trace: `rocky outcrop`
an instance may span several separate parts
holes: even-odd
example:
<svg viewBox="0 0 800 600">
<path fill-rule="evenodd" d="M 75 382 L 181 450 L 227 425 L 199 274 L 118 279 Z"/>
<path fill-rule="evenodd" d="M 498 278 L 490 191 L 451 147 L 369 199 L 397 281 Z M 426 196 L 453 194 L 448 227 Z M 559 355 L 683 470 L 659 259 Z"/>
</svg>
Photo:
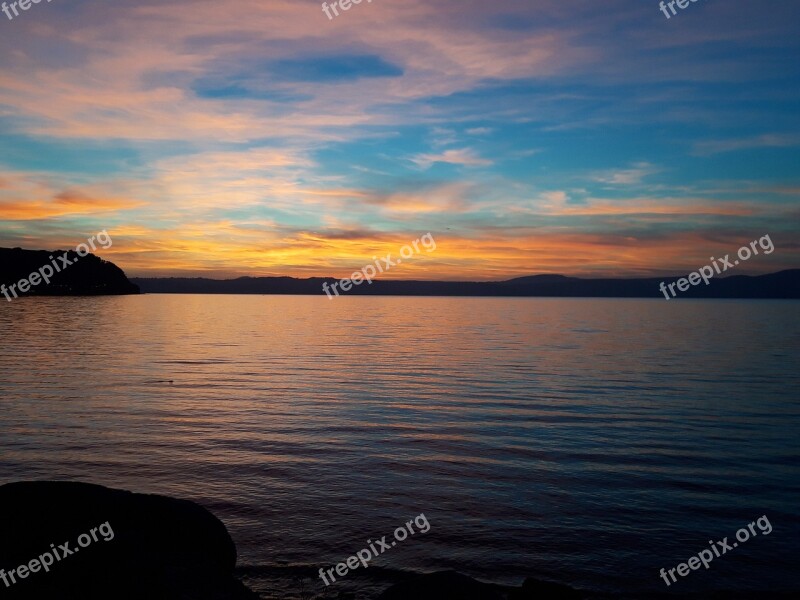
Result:
<svg viewBox="0 0 800 600">
<path fill-rule="evenodd" d="M 29 600 L 52 598 L 66 600 L 259 600 L 257 596 L 235 578 L 236 548 L 224 524 L 207 510 L 192 502 L 153 495 L 136 494 L 89 484 L 60 482 L 24 482 L 0 486 L 0 570 L 0 597 Z"/>
</svg>

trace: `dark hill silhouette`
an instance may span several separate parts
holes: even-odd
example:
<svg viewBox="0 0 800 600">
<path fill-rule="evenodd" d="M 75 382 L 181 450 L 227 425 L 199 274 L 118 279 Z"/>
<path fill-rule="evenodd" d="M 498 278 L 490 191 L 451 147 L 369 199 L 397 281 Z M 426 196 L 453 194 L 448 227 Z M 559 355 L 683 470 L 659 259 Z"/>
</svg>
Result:
<svg viewBox="0 0 800 600">
<path fill-rule="evenodd" d="M 579 278 L 569 277 L 558 274 L 541 274 L 543 275 L 525 276 L 509 280 L 505 283 L 517 285 L 520 284 L 535 284 L 558 283 L 562 283 L 568 281 L 574 281 Z"/>
<path fill-rule="evenodd" d="M 19 295 L 60 296 L 70 295 L 79 296 L 138 294 L 139 288 L 128 280 L 123 271 L 114 264 L 91 254 L 81 257 L 74 251 L 67 252 L 67 258 L 72 264 L 63 268 L 60 258 L 66 251 L 60 250 L 51 252 L 31 250 L 0 248 L 0 284 L 4 284 L 7 288 L 23 279 L 29 278 L 32 273 L 38 273 L 44 267 L 49 266 L 52 274 L 49 284 L 42 280 L 38 285 L 32 286 L 27 293 L 23 293 L 16 287 L 15 292 Z M 53 260 L 62 270 L 58 273 L 53 265 Z M 0 301 L 5 301 L 6 297 L 0 296 Z M 13 294 L 8 292 L 12 299 Z"/>
<path fill-rule="evenodd" d="M 371 286 L 364 282 L 343 295 L 453 296 L 568 297 L 665 298 L 658 287 L 662 281 L 666 284 L 675 282 L 682 277 L 624 279 L 587 279 L 557 275 L 539 275 L 496 282 L 392 281 L 374 281 Z M 144 293 L 251 294 L 276 294 L 315 295 L 324 294 L 322 287 L 324 282 L 330 286 L 338 280 L 330 278 L 297 279 L 289 277 L 243 277 L 230 280 L 217 280 L 202 278 L 146 278 L 132 279 Z M 700 284 L 678 294 L 677 298 L 740 298 L 763 299 L 800 299 L 800 268 L 759 276 L 738 275 L 711 279 L 709 285 Z"/>
</svg>

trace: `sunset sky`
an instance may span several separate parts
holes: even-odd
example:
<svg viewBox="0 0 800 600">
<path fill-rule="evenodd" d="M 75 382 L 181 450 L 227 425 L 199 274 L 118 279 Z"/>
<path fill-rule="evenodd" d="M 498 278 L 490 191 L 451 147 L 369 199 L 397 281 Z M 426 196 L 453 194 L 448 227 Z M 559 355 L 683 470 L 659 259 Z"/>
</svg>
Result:
<svg viewBox="0 0 800 600">
<path fill-rule="evenodd" d="M 121 266 L 129 276 L 343 276 L 431 231 L 438 249 L 405 262 L 388 275 L 400 279 L 497 279 L 542 273 L 636 276 L 686 273 L 769 233 L 776 252 L 749 260 L 736 271 L 753 274 L 800 267 L 800 2 L 698 0 L 667 21 L 656 0 L 494 0 L 366 0 L 330 21 L 315 0 L 120 0 L 44 0 L 10 20 L 0 15 L 0 247 L 70 249 L 103 229 L 111 235 L 114 247 L 97 253 Z"/>
</svg>

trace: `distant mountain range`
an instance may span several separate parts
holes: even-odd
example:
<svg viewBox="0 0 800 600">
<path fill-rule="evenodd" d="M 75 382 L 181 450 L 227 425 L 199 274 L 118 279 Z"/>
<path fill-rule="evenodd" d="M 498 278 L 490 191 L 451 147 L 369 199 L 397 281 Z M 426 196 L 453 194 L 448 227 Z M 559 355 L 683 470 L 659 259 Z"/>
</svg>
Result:
<svg viewBox="0 0 800 600">
<path fill-rule="evenodd" d="M 451 296 L 569 297 L 665 298 L 659 287 L 662 282 L 668 284 L 677 282 L 682 277 L 624 279 L 588 279 L 558 275 L 538 275 L 496 282 L 396 281 L 381 280 L 354 286 L 343 295 Z M 265 294 L 316 295 L 323 294 L 323 283 L 330 287 L 339 280 L 331 278 L 316 278 L 300 279 L 289 277 L 242 277 L 237 279 L 219 280 L 203 278 L 132 278 L 132 282 L 139 286 L 143 293 L 212 294 Z M 739 275 L 711 279 L 709 285 L 700 284 L 678 294 L 677 298 L 731 298 L 800 299 L 800 268 L 760 276 Z"/>
<path fill-rule="evenodd" d="M 138 294 L 139 288 L 130 282 L 122 270 L 114 264 L 91 254 L 80 256 L 75 251 L 35 251 L 31 250 L 0 248 L 0 285 L 4 286 L 0 302 L 4 302 L 17 296 L 80 296 Z M 19 285 L 24 279 L 27 283 Z"/>
<path fill-rule="evenodd" d="M 247 277 L 225 280 L 202 278 L 128 278 L 120 268 L 91 254 L 80 258 L 74 251 L 40 251 L 0 248 L 0 284 L 9 287 L 17 283 L 17 295 L 106 295 L 148 293 L 198 294 L 233 294 L 324 295 L 323 284 L 330 290 L 339 280 L 331 278 Z M 353 287 L 342 295 L 452 296 L 665 298 L 659 284 L 675 284 L 681 277 L 655 278 L 581 278 L 558 275 L 537 275 L 495 282 L 409 281 L 379 280 Z M 792 269 L 766 275 L 756 276 L 737 275 L 711 279 L 709 285 L 700 284 L 682 292 L 677 291 L 677 298 L 733 298 L 800 299 L 800 269 Z M 40 281 L 24 292 L 19 289 L 19 282 L 35 273 L 43 273 L 53 272 L 49 282 Z"/>
</svg>

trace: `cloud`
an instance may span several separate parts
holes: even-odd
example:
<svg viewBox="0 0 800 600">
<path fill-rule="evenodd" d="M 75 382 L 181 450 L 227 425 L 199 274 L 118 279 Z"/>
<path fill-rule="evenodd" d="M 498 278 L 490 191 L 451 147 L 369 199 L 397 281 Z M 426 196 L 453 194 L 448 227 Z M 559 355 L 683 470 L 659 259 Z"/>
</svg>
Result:
<svg viewBox="0 0 800 600">
<path fill-rule="evenodd" d="M 435 147 L 440 147 L 454 144 L 458 142 L 458 138 L 455 130 L 453 129 L 442 127 L 434 127 L 431 132 L 431 145 Z"/>
<path fill-rule="evenodd" d="M 5 184 L 0 187 L 0 221 L 38 221 L 46 219 L 57 219 L 65 217 L 92 216 L 102 213 L 112 213 L 134 209 L 145 205 L 143 201 L 121 195 L 104 186 L 94 185 L 83 188 L 57 181 L 53 181 L 51 177 L 41 173 L 6 173 L 0 179 Z"/>
<path fill-rule="evenodd" d="M 602 172 L 597 174 L 591 178 L 595 181 L 611 185 L 630 185 L 642 183 L 643 179 L 660 171 L 656 167 L 646 162 L 640 162 L 627 169 L 614 170 Z"/>
<path fill-rule="evenodd" d="M 478 127 L 476 128 L 471 128 L 466 130 L 466 134 L 472 135 L 479 136 L 491 134 L 495 130 L 488 127 Z"/>
<path fill-rule="evenodd" d="M 398 218 L 408 215 L 429 215 L 433 213 L 450 214 L 466 213 L 472 209 L 472 202 L 480 192 L 479 186 L 466 182 L 455 182 L 443 184 L 403 186 L 397 191 L 380 194 L 372 194 L 365 197 L 365 202 L 391 214 L 393 218 Z"/>
<path fill-rule="evenodd" d="M 438 154 L 420 154 L 413 157 L 410 160 L 422 168 L 428 168 L 437 163 L 442 163 L 474 167 L 492 165 L 493 161 L 481 157 L 473 150 L 469 148 L 451 149 Z"/>
<path fill-rule="evenodd" d="M 747 138 L 716 140 L 711 140 L 695 142 L 693 151 L 695 155 L 705 156 L 748 149 L 771 148 L 782 148 L 800 146 L 800 135 L 794 134 L 764 134 Z"/>
</svg>

